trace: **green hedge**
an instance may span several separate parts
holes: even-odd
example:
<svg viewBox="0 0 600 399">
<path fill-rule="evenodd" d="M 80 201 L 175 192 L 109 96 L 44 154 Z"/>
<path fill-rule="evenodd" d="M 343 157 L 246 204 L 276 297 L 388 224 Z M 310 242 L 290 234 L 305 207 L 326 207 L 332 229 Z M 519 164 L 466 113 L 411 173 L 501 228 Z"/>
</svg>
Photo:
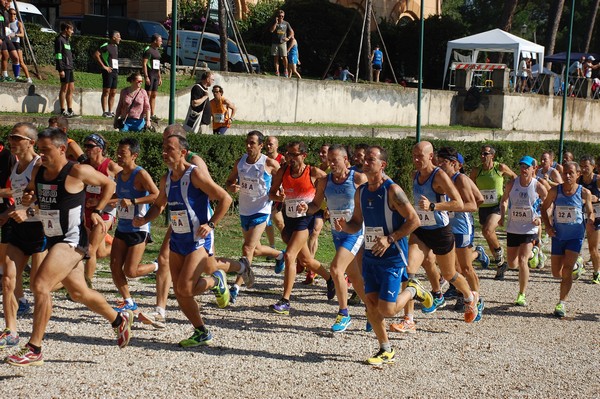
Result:
<svg viewBox="0 0 600 399">
<path fill-rule="evenodd" d="M 75 70 L 79 71 L 94 72 L 100 72 L 99 67 L 93 57 L 94 52 L 98 49 L 100 45 L 106 42 L 107 38 L 88 36 L 82 36 L 74 35 L 71 39 L 73 49 Z M 42 32 L 37 24 L 25 24 L 29 39 L 37 61 L 38 65 L 54 65 L 55 61 L 54 56 L 54 41 L 57 35 L 44 32 Z M 141 64 L 143 51 L 147 44 L 133 41 L 128 41 L 122 40 L 119 45 L 119 58 L 130 58 L 136 64 Z M 29 55 L 26 50 L 25 55 Z"/>
<path fill-rule="evenodd" d="M 413 166 L 411 159 L 411 150 L 415 140 L 408 139 L 354 138 L 336 137 L 280 137 L 280 152 L 284 152 L 286 143 L 296 140 L 305 141 L 309 150 L 308 163 L 318 164 L 318 151 L 323 143 L 351 145 L 362 143 L 372 145 L 380 145 L 389 152 L 389 165 L 386 171 L 393 179 L 410 193 L 411 177 Z M 245 151 L 244 136 L 235 136 L 191 135 L 189 139 L 191 149 L 204 158 L 215 181 L 223 185 L 234 163 Z M 497 152 L 497 160 L 506 164 L 518 172 L 518 160 L 524 155 L 530 155 L 538 159 L 545 150 L 557 150 L 559 141 L 545 141 L 543 142 L 503 142 L 485 143 L 494 145 Z M 157 182 L 167 169 L 162 160 L 162 148 L 161 135 L 153 133 L 139 133 L 134 135 L 141 143 L 142 151 L 138 163 L 148 170 Z M 456 147 L 465 157 L 467 174 L 471 167 L 479 165 L 481 143 L 434 140 L 433 144 L 435 148 L 448 145 Z M 570 141 L 565 143 L 565 149 L 572 152 L 576 159 L 587 154 L 596 155 L 600 154 L 600 144 L 594 144 Z M 126 135 L 116 132 L 102 132 L 109 143 L 109 154 L 114 160 L 117 142 Z M 84 137 L 92 132 L 74 130 L 69 132 L 70 137 L 81 143 Z M 10 126 L 0 126 L 0 136 L 5 139 L 10 129 Z"/>
</svg>

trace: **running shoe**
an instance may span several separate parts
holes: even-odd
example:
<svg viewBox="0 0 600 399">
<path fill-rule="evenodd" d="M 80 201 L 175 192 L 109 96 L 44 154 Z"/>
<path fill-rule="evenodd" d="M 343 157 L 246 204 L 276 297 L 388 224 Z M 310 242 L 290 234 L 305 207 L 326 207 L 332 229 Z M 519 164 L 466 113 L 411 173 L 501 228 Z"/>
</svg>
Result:
<svg viewBox="0 0 600 399">
<path fill-rule="evenodd" d="M 476 260 L 480 263 L 481 267 L 485 269 L 489 268 L 490 263 L 490 259 L 488 255 L 487 255 L 483 246 L 479 245 L 477 245 L 475 249 L 478 254 L 478 256 Z"/>
<path fill-rule="evenodd" d="M 505 260 L 504 257 L 504 253 L 503 248 L 498 249 L 500 250 L 494 250 L 494 262 L 497 266 L 502 264 Z"/>
<path fill-rule="evenodd" d="M 308 270 L 310 271 L 307 271 L 305 280 L 302 283 L 302 284 L 307 285 L 311 285 L 314 283 L 315 279 L 315 274 L 312 270 Z"/>
<path fill-rule="evenodd" d="M 370 332 L 374 331 L 373 330 L 371 323 L 370 323 L 367 319 L 365 327 L 365 331 L 369 333 Z"/>
<path fill-rule="evenodd" d="M 383 349 L 381 349 L 372 357 L 367 359 L 367 363 L 370 365 L 379 366 L 385 364 L 391 364 L 395 362 L 395 352 L 392 348 L 391 352 L 387 352 Z"/>
<path fill-rule="evenodd" d="M 521 293 L 519 293 L 515 302 L 515 305 L 520 306 L 526 306 L 527 304 L 525 295 Z"/>
<path fill-rule="evenodd" d="M 573 272 L 572 272 L 574 280 L 578 280 L 585 272 L 584 264 L 583 259 L 580 255 L 576 261 L 575 265 L 573 267 Z"/>
<path fill-rule="evenodd" d="M 481 320 L 483 312 L 485 305 L 484 301 L 482 297 L 479 297 L 479 301 L 477 305 L 477 310 L 478 312 L 476 317 L 473 322 L 477 322 Z"/>
<path fill-rule="evenodd" d="M 117 301 L 117 306 L 113 308 L 116 312 L 130 311 L 134 312 L 138 309 L 138 305 L 134 302 L 131 303 L 133 304 L 129 304 L 125 301 Z"/>
<path fill-rule="evenodd" d="M 396 324 L 391 324 L 389 328 L 391 332 L 412 333 L 416 333 L 416 324 L 415 322 L 410 320 L 407 316 L 404 316 L 403 320 Z"/>
<path fill-rule="evenodd" d="M 275 259 L 275 268 L 274 270 L 276 274 L 278 274 L 282 273 L 285 267 L 285 261 L 284 257 L 285 253 L 285 250 L 282 250 L 281 253 L 282 256 L 281 259 Z"/>
<path fill-rule="evenodd" d="M 10 365 L 23 367 L 30 366 L 40 366 L 44 364 L 43 357 L 41 351 L 37 355 L 28 343 L 24 347 L 20 348 L 18 352 L 12 355 L 6 357 L 5 362 Z"/>
<path fill-rule="evenodd" d="M 461 296 L 458 297 L 453 309 L 458 312 L 463 313 L 465 309 L 464 300 L 465 299 Z"/>
<path fill-rule="evenodd" d="M 133 323 L 134 317 L 134 313 L 130 310 L 127 310 L 120 312 L 122 318 L 122 322 L 118 327 L 114 328 L 114 330 L 117 336 L 117 341 L 118 345 L 121 349 L 127 346 L 130 340 L 131 336 L 131 327 Z"/>
<path fill-rule="evenodd" d="M 476 292 L 472 292 L 473 300 L 470 302 L 464 302 L 465 306 L 464 317 L 465 322 L 470 323 L 474 321 L 478 314 L 479 294 Z"/>
<path fill-rule="evenodd" d="M 137 315 L 137 320 L 146 325 L 151 325 L 155 328 L 162 329 L 166 327 L 166 321 L 164 316 L 158 312 L 147 313 L 141 312 Z"/>
<path fill-rule="evenodd" d="M 554 312 L 554 316 L 559 317 L 557 318 L 562 318 L 566 316 L 566 311 L 565 306 L 564 304 L 559 302 L 555 307 Z"/>
<path fill-rule="evenodd" d="M 12 78 L 8 76 L 7 76 L 5 77 L 4 78 L 4 82 L 15 82 L 15 79 Z"/>
<path fill-rule="evenodd" d="M 234 285 L 233 284 L 230 288 L 230 304 L 235 304 L 240 291 L 240 288 Z"/>
<path fill-rule="evenodd" d="M 269 307 L 274 311 L 274 312 L 279 314 L 288 315 L 291 308 L 289 301 L 286 301 L 282 299 L 279 300 L 279 301 Z"/>
<path fill-rule="evenodd" d="M 591 282 L 594 284 L 600 284 L 600 272 L 594 272 L 593 275 Z"/>
<path fill-rule="evenodd" d="M 360 305 L 362 301 L 356 292 L 357 291 L 354 291 L 351 296 L 348 300 L 348 305 L 355 306 L 356 306 Z"/>
<path fill-rule="evenodd" d="M 433 297 L 430 292 L 425 289 L 418 280 L 414 279 L 409 279 L 407 287 L 411 287 L 415 289 L 416 293 L 413 298 L 420 302 L 422 302 L 424 307 L 427 308 L 431 307 L 433 304 Z"/>
<path fill-rule="evenodd" d="M 33 312 L 33 310 L 31 306 L 28 301 L 23 302 L 19 301 L 18 304 L 17 317 L 22 317 Z"/>
<path fill-rule="evenodd" d="M 28 80 L 29 79 L 23 76 L 19 76 L 15 78 L 15 81 L 22 83 L 26 83 Z"/>
<path fill-rule="evenodd" d="M 19 338 L 18 334 L 12 335 L 10 330 L 8 329 L 4 329 L 4 330 L 0 335 L 0 349 L 11 347 L 18 345 L 19 339 Z"/>
<path fill-rule="evenodd" d="M 228 288 L 225 271 L 220 270 L 215 271 L 212 275 L 217 281 L 216 285 L 212 289 L 213 293 L 215 294 L 217 306 L 220 308 L 224 308 L 229 305 L 230 297 L 229 286 Z"/>
<path fill-rule="evenodd" d="M 439 297 L 434 297 L 432 306 L 428 308 L 424 307 L 422 310 L 422 312 L 427 314 L 432 313 L 433 313 L 438 309 L 444 308 L 446 306 L 446 302 L 444 297 L 443 295 Z"/>
<path fill-rule="evenodd" d="M 31 78 L 27 78 L 26 83 L 31 84 L 33 83 L 33 80 Z"/>
<path fill-rule="evenodd" d="M 542 269 L 545 267 L 545 263 L 547 259 L 547 255 L 543 252 L 542 248 L 539 248 L 538 255 L 538 269 Z"/>
<path fill-rule="evenodd" d="M 439 281 L 440 287 L 440 291 L 444 291 L 448 289 L 450 284 L 449 283 L 449 282 L 442 277 L 440 275 Z"/>
<path fill-rule="evenodd" d="M 533 246 L 530 258 L 528 260 L 528 264 L 529 268 L 534 269 L 538 268 L 539 262 L 539 251 L 538 247 L 534 246 Z"/>
<path fill-rule="evenodd" d="M 64 111 L 62 112 L 62 116 L 63 116 L 67 118 L 71 118 L 75 117 L 75 115 L 73 111 Z"/>
<path fill-rule="evenodd" d="M 447 291 L 443 295 L 445 299 L 452 299 L 457 298 L 460 296 L 456 288 L 453 284 L 450 284 L 450 286 Z"/>
<path fill-rule="evenodd" d="M 349 315 L 345 316 L 341 314 L 337 314 L 335 323 L 332 325 L 331 330 L 334 332 L 342 332 L 346 330 L 347 328 L 351 323 L 351 318 Z"/>
<path fill-rule="evenodd" d="M 255 281 L 255 275 L 252 269 L 252 266 L 249 261 L 247 257 L 243 256 L 239 259 L 240 263 L 245 265 L 245 267 L 244 272 L 240 274 L 245 283 L 247 288 L 251 288 L 254 285 Z"/>
<path fill-rule="evenodd" d="M 500 281 L 504 280 L 505 278 L 505 272 L 506 272 L 508 268 L 508 264 L 505 262 L 503 262 L 503 263 L 499 265 L 495 276 L 494 279 Z"/>
<path fill-rule="evenodd" d="M 330 277 L 328 281 L 327 279 L 327 298 L 328 300 L 332 300 L 335 297 L 336 293 L 335 285 L 332 277 Z"/>
<path fill-rule="evenodd" d="M 109 112 L 103 112 L 102 117 L 107 118 L 111 118 L 111 113 Z"/>
<path fill-rule="evenodd" d="M 193 333 L 190 337 L 179 342 L 179 346 L 183 348 L 187 348 L 192 347 L 208 345 L 212 342 L 212 334 L 208 330 L 204 331 L 200 330 L 201 329 L 196 328 Z"/>
</svg>

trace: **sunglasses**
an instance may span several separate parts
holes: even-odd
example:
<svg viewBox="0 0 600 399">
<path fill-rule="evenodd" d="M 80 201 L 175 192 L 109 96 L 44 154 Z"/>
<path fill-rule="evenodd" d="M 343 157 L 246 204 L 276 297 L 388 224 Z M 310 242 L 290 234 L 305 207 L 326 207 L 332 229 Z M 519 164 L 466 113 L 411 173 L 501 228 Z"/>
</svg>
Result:
<svg viewBox="0 0 600 399">
<path fill-rule="evenodd" d="M 484 156 L 492 155 L 492 153 L 490 152 L 482 152 L 481 155 Z"/>
<path fill-rule="evenodd" d="M 84 144 L 84 148 L 89 149 L 93 149 L 91 148 L 99 147 L 95 144 L 87 143 L 88 144 Z"/>
<path fill-rule="evenodd" d="M 9 135 L 9 139 L 16 140 L 25 140 L 26 138 L 19 135 Z"/>
<path fill-rule="evenodd" d="M 136 83 L 143 83 L 143 80 L 137 80 Z"/>
<path fill-rule="evenodd" d="M 216 93 L 220 93 L 220 91 L 218 90 L 214 90 L 211 92 Z"/>
<path fill-rule="evenodd" d="M 288 152 L 287 151 L 286 156 L 293 157 L 297 157 L 303 155 L 302 153 L 292 153 Z"/>
</svg>

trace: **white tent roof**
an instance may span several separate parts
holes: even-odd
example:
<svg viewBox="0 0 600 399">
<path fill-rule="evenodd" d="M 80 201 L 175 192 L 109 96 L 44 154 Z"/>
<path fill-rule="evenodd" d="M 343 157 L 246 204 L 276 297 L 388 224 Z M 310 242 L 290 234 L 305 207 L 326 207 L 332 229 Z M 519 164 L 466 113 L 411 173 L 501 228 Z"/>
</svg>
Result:
<svg viewBox="0 0 600 399">
<path fill-rule="evenodd" d="M 479 51 L 498 52 L 512 52 L 514 55 L 514 71 L 518 70 L 519 56 L 525 52 L 535 54 L 538 64 L 543 65 L 544 55 L 544 47 L 511 34 L 500 29 L 495 29 L 477 34 L 448 42 L 444 72 L 444 82 L 448 68 L 452 51 L 459 49 L 472 51 L 472 62 L 475 64 Z"/>
</svg>

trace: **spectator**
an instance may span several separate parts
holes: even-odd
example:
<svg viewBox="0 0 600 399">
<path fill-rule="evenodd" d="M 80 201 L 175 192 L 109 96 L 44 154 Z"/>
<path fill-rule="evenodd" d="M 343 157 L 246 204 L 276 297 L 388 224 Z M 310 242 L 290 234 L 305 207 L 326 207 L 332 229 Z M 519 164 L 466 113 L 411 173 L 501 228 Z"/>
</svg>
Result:
<svg viewBox="0 0 600 399">
<path fill-rule="evenodd" d="M 103 86 L 101 97 L 101 103 L 103 112 L 102 117 L 114 117 L 116 113 L 112 112 L 114 101 L 118 84 L 118 70 L 119 66 L 118 55 L 118 46 L 121 40 L 119 31 L 113 31 L 109 41 L 102 44 L 94 54 L 94 58 L 102 69 L 102 78 Z"/>
<path fill-rule="evenodd" d="M 596 59 L 592 56 L 588 56 L 587 59 L 583 65 L 583 69 L 584 77 L 589 79 L 593 78 L 592 77 L 593 70 L 600 68 L 600 63 L 595 65 L 593 65 L 594 60 Z"/>
<path fill-rule="evenodd" d="M 7 35 L 10 33 L 9 21 L 10 21 L 9 15 L 10 5 L 12 1 L 8 0 L 0 0 L 0 31 L 2 62 L 1 61 L 2 71 L 2 75 L 0 81 L 9 82 L 14 82 L 15 80 L 9 77 L 7 71 L 9 58 L 12 62 L 13 71 L 15 79 L 19 77 L 20 71 L 20 66 L 18 54 L 13 43 Z"/>
<path fill-rule="evenodd" d="M 214 97 L 210 102 L 211 113 L 213 120 L 213 134 L 223 135 L 231 125 L 236 112 L 236 108 L 234 104 L 223 96 L 224 92 L 222 87 L 218 85 L 214 85 L 212 90 Z"/>
<path fill-rule="evenodd" d="M 150 106 L 148 93 L 141 86 L 144 81 L 139 72 L 134 72 L 126 79 L 130 84 L 130 86 L 122 90 L 116 112 L 117 117 L 122 120 L 122 127 L 118 128 L 123 132 L 138 132 L 144 129 L 145 126 L 150 126 Z"/>
<path fill-rule="evenodd" d="M 574 62 L 569 68 L 569 77 L 574 78 L 580 78 L 584 76 L 583 69 L 583 65 L 586 59 L 585 56 L 581 56 L 579 60 Z"/>
<path fill-rule="evenodd" d="M 17 13 L 15 9 L 10 9 L 9 12 L 11 34 L 10 36 L 18 56 L 19 61 L 17 65 L 13 64 L 13 70 L 16 74 L 16 80 L 20 82 L 32 83 L 32 79 L 30 77 L 28 69 L 23 59 L 23 52 L 20 44 L 21 38 L 24 38 L 24 33 L 25 31 L 23 23 L 17 19 Z M 16 68 L 18 64 L 25 74 L 25 78 L 18 76 L 20 74 L 16 72 Z"/>
<path fill-rule="evenodd" d="M 162 81 L 160 67 L 160 61 L 161 55 L 158 49 L 159 49 L 162 44 L 162 38 L 159 34 L 155 33 L 152 37 L 150 45 L 146 47 L 144 51 L 142 64 L 143 74 L 145 78 L 145 90 L 148 94 L 149 98 L 151 116 L 151 120 L 155 122 L 159 122 L 159 118 L 156 116 L 155 109 L 155 103 L 158 87 L 162 85 Z"/>
<path fill-rule="evenodd" d="M 293 73 L 301 80 L 301 76 L 297 70 L 297 67 L 300 63 L 299 59 L 298 44 L 296 39 L 293 36 L 288 42 L 287 56 L 288 58 L 288 68 L 285 76 L 291 78 Z"/>
<path fill-rule="evenodd" d="M 530 62 L 531 58 L 527 56 L 520 61 L 517 79 L 517 83 L 516 92 L 525 92 L 529 90 L 528 84 L 528 80 L 531 76 Z"/>
<path fill-rule="evenodd" d="M 349 67 L 347 66 L 345 66 L 341 71 L 340 73 L 339 80 L 344 81 L 348 81 L 350 76 L 354 80 L 355 78 L 355 76 L 349 71 Z"/>
<path fill-rule="evenodd" d="M 183 127 L 188 132 L 205 134 L 209 134 L 209 126 L 211 122 L 211 107 L 209 104 L 209 89 L 214 81 L 212 72 L 208 71 L 203 73 L 200 83 L 193 86 L 191 93 L 190 106 Z"/>
<path fill-rule="evenodd" d="M 375 46 L 375 48 L 370 58 L 370 60 L 372 63 L 374 78 L 375 82 L 379 82 L 380 77 L 380 73 L 382 69 L 383 63 L 384 57 L 383 59 L 383 54 L 380 49 L 379 46 Z"/>
<path fill-rule="evenodd" d="M 276 76 L 280 76 L 279 69 L 279 65 L 280 59 L 283 63 L 285 77 L 288 77 L 288 69 L 287 48 L 286 43 L 294 37 L 294 32 L 290 24 L 286 21 L 284 21 L 285 12 L 282 10 L 278 10 L 275 21 L 270 30 L 272 34 L 271 47 L 271 53 L 274 58 L 275 72 Z"/>
<path fill-rule="evenodd" d="M 71 22 L 61 22 L 61 33 L 56 37 L 54 45 L 54 50 L 56 62 L 56 69 L 59 73 L 61 85 L 59 96 L 61 110 L 60 111 L 63 116 L 70 118 L 75 116 L 72 107 L 72 98 L 74 90 L 74 82 L 73 59 L 70 42 L 70 38 L 73 34 L 74 28 Z"/>
</svg>

